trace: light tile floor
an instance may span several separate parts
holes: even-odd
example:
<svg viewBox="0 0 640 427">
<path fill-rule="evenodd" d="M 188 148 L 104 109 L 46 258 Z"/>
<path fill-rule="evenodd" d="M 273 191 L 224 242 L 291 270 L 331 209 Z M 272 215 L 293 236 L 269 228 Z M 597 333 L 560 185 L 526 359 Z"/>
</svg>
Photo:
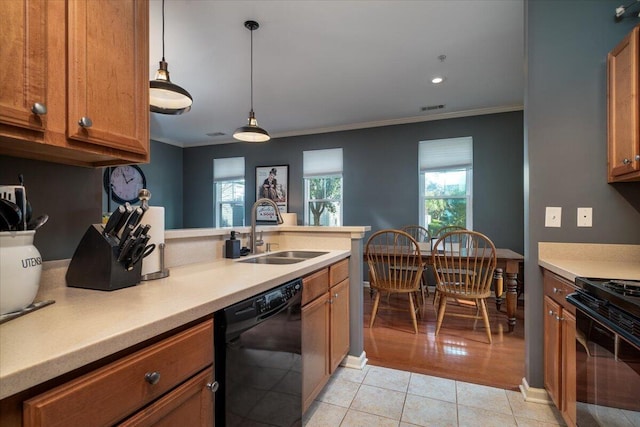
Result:
<svg viewBox="0 0 640 427">
<path fill-rule="evenodd" d="M 541 427 L 564 426 L 561 415 L 555 407 L 543 404 L 525 402 L 521 393 L 517 392 L 381 367 L 369 366 L 362 370 L 339 368 L 304 416 L 303 425 L 307 427 L 371 427 L 452 426 L 456 427 L 477 426 L 487 427 L 496 426 Z"/>
</svg>

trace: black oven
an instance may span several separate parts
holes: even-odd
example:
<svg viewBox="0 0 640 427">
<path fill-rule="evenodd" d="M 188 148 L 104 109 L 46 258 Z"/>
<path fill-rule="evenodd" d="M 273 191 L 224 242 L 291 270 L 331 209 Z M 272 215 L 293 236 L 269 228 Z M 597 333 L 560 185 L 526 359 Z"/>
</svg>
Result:
<svg viewBox="0 0 640 427">
<path fill-rule="evenodd" d="M 640 426 L 640 281 L 596 279 L 578 277 L 575 282 L 579 289 L 576 293 L 567 296 L 567 300 L 576 307 L 576 421 L 578 426 Z"/>
</svg>

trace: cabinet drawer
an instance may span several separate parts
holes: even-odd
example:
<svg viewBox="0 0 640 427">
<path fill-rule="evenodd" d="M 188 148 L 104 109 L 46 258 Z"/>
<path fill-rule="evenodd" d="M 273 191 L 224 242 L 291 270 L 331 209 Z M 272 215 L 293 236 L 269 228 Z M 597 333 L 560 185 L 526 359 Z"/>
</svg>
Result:
<svg viewBox="0 0 640 427">
<path fill-rule="evenodd" d="M 329 287 L 329 269 L 325 268 L 303 278 L 302 306 L 320 296 L 328 291 Z"/>
<path fill-rule="evenodd" d="M 349 258 L 347 258 L 334 264 L 329 267 L 330 285 L 332 287 L 340 283 L 349 276 Z"/>
<path fill-rule="evenodd" d="M 563 307 L 573 313 L 575 312 L 575 307 L 566 301 L 566 296 L 574 292 L 578 288 L 566 280 L 546 270 L 544 272 L 544 294 L 548 296 Z"/>
<path fill-rule="evenodd" d="M 213 363 L 213 320 L 208 320 L 140 351 L 24 402 L 24 426 L 68 426 L 111 425 L 129 415 Z M 152 373 L 160 374 L 158 382 L 153 384 L 145 379 L 146 375 Z"/>
</svg>

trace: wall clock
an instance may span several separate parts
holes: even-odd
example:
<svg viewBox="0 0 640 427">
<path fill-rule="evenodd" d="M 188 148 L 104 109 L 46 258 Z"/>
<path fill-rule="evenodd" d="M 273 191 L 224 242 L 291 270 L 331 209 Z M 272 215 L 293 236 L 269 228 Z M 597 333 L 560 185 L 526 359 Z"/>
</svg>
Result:
<svg viewBox="0 0 640 427">
<path fill-rule="evenodd" d="M 146 187 L 146 178 L 142 170 L 136 165 L 121 165 L 123 166 L 110 167 L 106 168 L 104 173 L 103 182 L 104 188 L 107 194 L 111 194 L 112 200 L 121 204 L 126 202 L 135 203 L 139 201 L 138 195 L 140 190 Z"/>
</svg>

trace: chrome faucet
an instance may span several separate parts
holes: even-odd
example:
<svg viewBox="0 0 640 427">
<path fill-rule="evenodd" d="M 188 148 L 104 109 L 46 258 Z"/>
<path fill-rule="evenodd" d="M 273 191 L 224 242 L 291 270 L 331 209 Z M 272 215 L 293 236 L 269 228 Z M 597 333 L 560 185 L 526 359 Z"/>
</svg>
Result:
<svg viewBox="0 0 640 427">
<path fill-rule="evenodd" d="M 256 224 L 257 208 L 262 205 L 270 205 L 274 208 L 277 218 L 277 223 L 282 225 L 283 220 L 278 207 L 276 203 L 272 200 L 267 198 L 261 198 L 256 201 L 252 207 L 251 212 L 251 254 L 257 254 L 257 246 L 261 246 L 265 243 L 261 240 L 256 238 Z"/>
</svg>

